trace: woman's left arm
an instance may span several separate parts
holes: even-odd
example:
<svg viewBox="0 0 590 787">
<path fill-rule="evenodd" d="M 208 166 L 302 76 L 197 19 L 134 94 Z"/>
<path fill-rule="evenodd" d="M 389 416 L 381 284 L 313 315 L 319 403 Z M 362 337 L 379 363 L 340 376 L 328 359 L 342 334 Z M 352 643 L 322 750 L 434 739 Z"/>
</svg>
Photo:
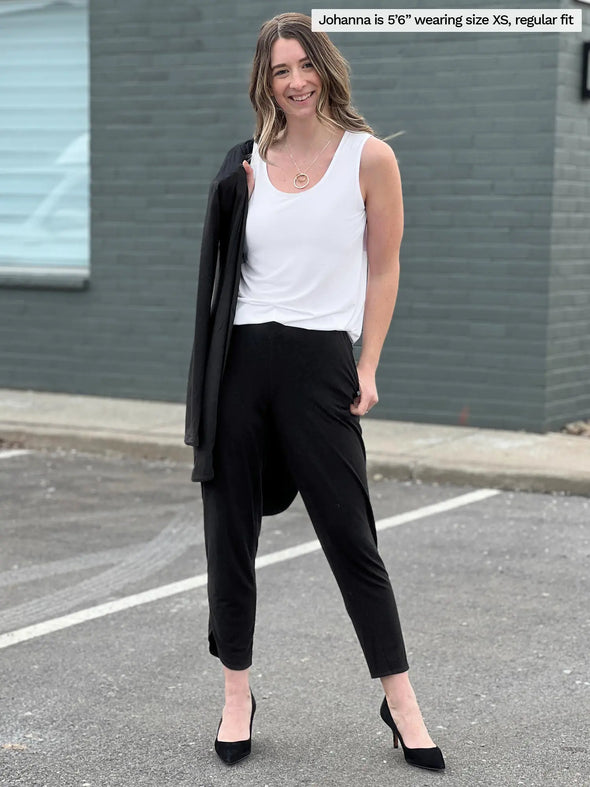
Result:
<svg viewBox="0 0 590 787">
<path fill-rule="evenodd" d="M 392 318 L 398 291 L 400 267 L 399 255 L 404 223 L 402 190 L 400 173 L 394 152 L 386 143 L 372 137 L 365 143 L 361 157 L 360 172 L 361 184 L 365 191 L 365 201 L 367 221 L 367 244 L 368 276 L 364 310 L 362 351 L 357 366 L 361 395 L 355 399 L 350 408 L 355 415 L 363 415 L 378 402 L 375 376 L 381 352 Z"/>
</svg>

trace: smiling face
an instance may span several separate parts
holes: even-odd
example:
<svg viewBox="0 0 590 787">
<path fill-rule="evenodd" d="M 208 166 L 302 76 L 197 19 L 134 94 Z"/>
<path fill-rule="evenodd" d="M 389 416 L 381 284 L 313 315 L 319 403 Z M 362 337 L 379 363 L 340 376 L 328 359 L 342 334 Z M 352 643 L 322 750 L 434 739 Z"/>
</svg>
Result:
<svg viewBox="0 0 590 787">
<path fill-rule="evenodd" d="M 279 38 L 273 43 L 271 51 L 271 90 L 276 101 L 287 117 L 302 118 L 310 115 L 314 115 L 321 87 L 320 77 L 307 57 L 305 52 L 298 40 L 292 38 L 288 39 Z"/>
</svg>

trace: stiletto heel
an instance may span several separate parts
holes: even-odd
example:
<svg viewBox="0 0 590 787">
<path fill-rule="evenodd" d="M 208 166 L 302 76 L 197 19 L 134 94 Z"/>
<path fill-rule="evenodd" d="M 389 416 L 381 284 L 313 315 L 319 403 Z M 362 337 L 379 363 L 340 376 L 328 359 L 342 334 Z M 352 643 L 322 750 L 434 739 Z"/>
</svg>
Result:
<svg viewBox="0 0 590 787">
<path fill-rule="evenodd" d="M 401 743 L 405 759 L 407 763 L 415 766 L 431 770 L 443 770 L 445 766 L 444 758 L 440 749 L 438 746 L 423 748 L 409 748 L 405 746 L 403 739 L 394 721 L 385 696 L 380 709 L 380 714 L 382 719 L 391 729 L 393 733 L 393 742 L 394 748 L 398 748 L 398 739 Z"/>
<path fill-rule="evenodd" d="M 250 737 L 244 741 L 229 742 L 219 741 L 217 736 L 219 732 L 223 718 L 220 720 L 215 741 L 215 751 L 225 764 L 231 765 L 243 759 L 251 753 L 251 743 L 253 719 L 256 708 L 256 702 L 254 696 L 251 691 L 252 706 L 250 724 Z"/>
</svg>

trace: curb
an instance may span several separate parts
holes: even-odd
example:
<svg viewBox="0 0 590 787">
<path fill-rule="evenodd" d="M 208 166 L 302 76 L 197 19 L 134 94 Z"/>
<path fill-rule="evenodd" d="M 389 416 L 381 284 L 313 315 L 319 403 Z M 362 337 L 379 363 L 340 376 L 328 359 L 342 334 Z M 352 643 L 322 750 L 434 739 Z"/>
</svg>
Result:
<svg viewBox="0 0 590 787">
<path fill-rule="evenodd" d="M 371 452 L 367 447 L 367 472 L 370 479 L 375 480 L 387 479 L 428 483 L 449 484 L 479 488 L 490 487 L 510 491 L 563 494 L 590 497 L 590 484 L 587 474 L 551 473 L 514 468 L 508 469 L 499 465 L 470 465 L 437 463 L 412 458 L 402 461 L 396 456 L 388 456 L 381 452 Z M 13 425 L 8 428 L 0 428 L 0 442 L 12 443 L 11 448 L 50 449 L 71 449 L 92 454 L 115 454 L 140 459 L 180 462 L 192 467 L 192 448 L 172 438 L 141 436 L 131 432 L 96 431 L 75 429 L 70 431 L 48 427 L 20 428 Z"/>
</svg>

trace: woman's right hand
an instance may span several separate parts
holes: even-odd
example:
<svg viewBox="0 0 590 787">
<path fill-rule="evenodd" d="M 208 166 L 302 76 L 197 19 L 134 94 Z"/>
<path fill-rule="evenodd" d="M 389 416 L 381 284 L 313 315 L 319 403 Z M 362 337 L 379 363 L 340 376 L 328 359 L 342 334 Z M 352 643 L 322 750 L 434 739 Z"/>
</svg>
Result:
<svg viewBox="0 0 590 787">
<path fill-rule="evenodd" d="M 251 197 L 254 187 L 254 172 L 252 168 L 248 162 L 245 159 L 242 163 L 247 175 L 247 181 L 249 194 L 249 198 Z"/>
</svg>

